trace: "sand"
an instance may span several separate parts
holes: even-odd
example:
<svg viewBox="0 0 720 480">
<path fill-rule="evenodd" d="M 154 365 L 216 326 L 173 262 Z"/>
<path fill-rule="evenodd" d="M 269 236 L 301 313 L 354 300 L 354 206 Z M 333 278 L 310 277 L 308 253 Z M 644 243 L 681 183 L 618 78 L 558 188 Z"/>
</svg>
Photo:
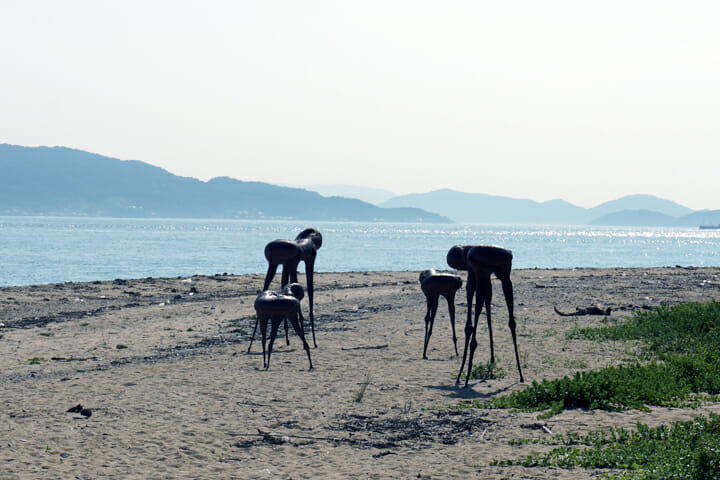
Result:
<svg viewBox="0 0 720 480">
<path fill-rule="evenodd" d="M 317 273 L 316 278 L 316 327 L 318 348 L 311 351 L 315 369 L 311 372 L 299 339 L 291 331 L 290 346 L 277 339 L 269 370 L 263 369 L 260 341 L 246 354 L 254 322 L 253 300 L 263 281 L 262 275 L 225 275 L 58 284 L 0 288 L 0 479 L 89 479 L 402 478 L 574 479 L 599 478 L 601 470 L 488 466 L 493 460 L 514 459 L 550 448 L 535 444 L 509 445 L 511 439 L 548 437 L 553 433 L 672 422 L 719 410 L 713 403 L 697 409 L 653 408 L 651 412 L 566 411 L 547 420 L 537 420 L 537 414 L 483 409 L 440 411 L 434 408 L 474 399 L 483 399 L 520 389 L 500 284 L 494 279 L 493 316 L 498 363 L 508 375 L 500 380 L 472 381 L 467 389 L 454 384 L 460 361 L 454 354 L 446 305 L 441 303 L 426 361 L 422 359 L 425 301 L 418 284 L 418 272 Z M 527 383 L 617 363 L 634 355 L 635 345 L 568 340 L 564 333 L 576 326 L 596 325 L 662 304 L 720 298 L 720 268 L 675 268 L 639 269 L 518 270 L 513 272 L 520 355 Z M 595 305 L 612 308 L 611 317 L 592 315 L 560 317 L 553 308 L 566 312 Z M 481 321 L 476 362 L 489 360 L 487 330 Z M 458 332 L 461 354 L 466 303 L 462 291 L 458 296 Z M 79 403 L 91 416 L 66 412 Z"/>
</svg>

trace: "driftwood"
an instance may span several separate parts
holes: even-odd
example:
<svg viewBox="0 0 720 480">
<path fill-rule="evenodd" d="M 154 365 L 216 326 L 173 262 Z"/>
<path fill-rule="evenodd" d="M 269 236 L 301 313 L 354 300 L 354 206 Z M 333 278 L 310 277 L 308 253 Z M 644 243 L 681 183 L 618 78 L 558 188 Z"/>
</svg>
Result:
<svg viewBox="0 0 720 480">
<path fill-rule="evenodd" d="M 557 307 L 553 307 L 556 313 L 561 316 L 571 316 L 594 315 L 603 315 L 607 316 L 611 314 L 611 309 L 610 307 L 603 309 L 597 306 L 590 306 L 592 307 L 580 308 L 576 308 L 576 311 L 571 313 L 564 313 L 558 310 Z"/>
<path fill-rule="evenodd" d="M 363 346 L 345 347 L 341 347 L 341 350 L 345 351 L 350 350 L 354 350 L 369 349 L 367 350 L 374 349 L 380 349 L 387 348 L 389 344 L 380 344 L 382 345 L 370 346 Z"/>
</svg>

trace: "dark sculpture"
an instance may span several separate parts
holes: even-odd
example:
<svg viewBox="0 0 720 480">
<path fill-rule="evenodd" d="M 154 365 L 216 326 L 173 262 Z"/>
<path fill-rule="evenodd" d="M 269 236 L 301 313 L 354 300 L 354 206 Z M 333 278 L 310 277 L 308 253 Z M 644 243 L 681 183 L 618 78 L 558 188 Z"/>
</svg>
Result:
<svg viewBox="0 0 720 480">
<path fill-rule="evenodd" d="M 313 295 L 314 291 L 313 284 L 314 265 L 317 254 L 322 245 L 322 234 L 314 228 L 308 228 L 299 233 L 294 241 L 282 239 L 274 240 L 266 245 L 264 253 L 269 265 L 264 284 L 263 291 L 268 289 L 277 271 L 278 266 L 282 265 L 281 287 L 291 283 L 297 283 L 297 268 L 300 261 L 305 263 L 310 320 L 314 346 L 317 348 L 314 327 L 314 300 Z"/>
<path fill-rule="evenodd" d="M 420 273 L 419 280 L 421 284 L 421 288 L 426 297 L 427 303 L 427 312 L 425 318 L 425 334 L 423 354 L 423 359 L 427 359 L 426 353 L 431 335 L 434 321 L 437 312 L 439 301 L 439 296 L 443 296 L 447 301 L 452 331 L 452 337 L 455 349 L 455 354 L 458 355 L 455 325 L 455 295 L 458 289 L 462 286 L 462 279 L 456 275 L 445 273 L 438 273 L 433 268 Z"/>
<path fill-rule="evenodd" d="M 513 289 L 510 277 L 512 261 L 512 251 L 500 247 L 488 245 L 475 246 L 467 245 L 459 245 L 451 248 L 447 255 L 447 262 L 452 268 L 468 271 L 466 286 L 468 311 L 465 329 L 465 344 L 461 368 L 456 380 L 459 383 L 464 367 L 469 345 L 470 349 L 465 386 L 467 387 L 471 371 L 474 352 L 477 346 L 476 336 L 478 320 L 484 303 L 486 311 L 490 343 L 491 362 L 495 361 L 491 319 L 491 302 L 492 290 L 490 277 L 492 273 L 501 281 L 509 315 L 509 324 L 513 341 L 517 366 L 521 383 L 524 380 L 520 364 L 516 335 L 516 322 L 514 317 L 513 300 Z M 473 292 L 476 297 L 474 324 L 471 320 L 472 316 L 472 304 Z"/>
<path fill-rule="evenodd" d="M 297 283 L 286 284 L 282 289 L 282 295 L 296 297 L 300 302 L 304 297 L 304 291 L 302 290 L 302 286 Z M 247 353 L 249 354 L 251 350 L 259 323 L 259 318 L 256 314 L 256 319 L 253 331 L 248 348 Z M 288 321 L 286 317 L 283 322 L 284 324 L 286 344 L 289 346 Z M 302 310 L 301 307 L 298 311 L 299 320 L 304 334 L 304 318 L 302 314 Z M 277 295 L 275 292 L 268 290 L 262 292 L 258 292 L 258 295 L 267 292 Z"/>
<path fill-rule="evenodd" d="M 255 301 L 254 306 L 257 315 L 256 328 L 259 322 L 260 327 L 263 353 L 263 368 L 269 368 L 270 357 L 279 326 L 283 320 L 290 321 L 295 331 L 301 339 L 309 361 L 309 370 L 313 369 L 310 353 L 310 348 L 305 338 L 302 323 L 302 317 L 300 309 L 300 301 L 305 296 L 302 286 L 296 283 L 292 283 L 285 286 L 281 294 L 268 290 L 259 293 Z M 266 337 L 268 320 L 271 324 L 271 328 L 266 362 Z"/>
</svg>

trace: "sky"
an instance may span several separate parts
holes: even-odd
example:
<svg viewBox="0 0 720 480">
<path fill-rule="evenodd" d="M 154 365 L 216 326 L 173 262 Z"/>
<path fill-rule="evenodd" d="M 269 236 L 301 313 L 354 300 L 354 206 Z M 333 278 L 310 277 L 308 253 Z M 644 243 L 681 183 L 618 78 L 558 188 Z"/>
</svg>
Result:
<svg viewBox="0 0 720 480">
<path fill-rule="evenodd" d="M 695 209 L 720 209 L 720 1 L 607 0 L 602 2 L 556 1 L 429 1 L 417 0 L 309 1 L 0 0 L 0 143 L 31 146 L 66 146 L 125 160 L 141 160 L 177 174 L 205 180 L 219 176 L 281 184 L 351 184 L 391 190 L 398 194 L 426 192 L 442 188 L 543 201 L 560 198 L 586 208 L 633 193 L 653 194 Z"/>
</svg>

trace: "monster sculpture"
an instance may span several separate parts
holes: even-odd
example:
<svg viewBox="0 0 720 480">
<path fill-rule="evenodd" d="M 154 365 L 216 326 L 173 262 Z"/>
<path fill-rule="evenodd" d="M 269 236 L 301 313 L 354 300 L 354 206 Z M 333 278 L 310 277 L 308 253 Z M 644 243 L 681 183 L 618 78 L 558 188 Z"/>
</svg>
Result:
<svg viewBox="0 0 720 480">
<path fill-rule="evenodd" d="M 263 291 L 268 289 L 277 271 L 278 266 L 282 266 L 281 286 L 297 282 L 297 268 L 301 260 L 305 265 L 310 322 L 314 346 L 317 347 L 314 328 L 314 267 L 317 251 L 322 247 L 322 234 L 314 228 L 308 228 L 299 233 L 294 240 L 278 239 L 267 244 L 264 251 L 265 256 L 269 264 L 263 287 Z"/>
<path fill-rule="evenodd" d="M 439 273 L 432 269 L 421 271 L 419 279 L 423 293 L 425 294 L 427 302 L 427 312 L 425 318 L 425 335 L 423 353 L 423 359 L 427 359 L 427 350 L 439 302 L 439 297 L 442 296 L 447 300 L 452 331 L 452 337 L 455 350 L 455 355 L 458 355 L 457 343 L 455 325 L 455 296 L 457 291 L 462 285 L 462 281 L 460 277 L 456 275 L 445 273 Z"/>
<path fill-rule="evenodd" d="M 302 323 L 302 318 L 300 310 L 300 301 L 304 296 L 303 287 L 295 282 L 285 286 L 281 294 L 268 290 L 259 293 L 255 301 L 254 306 L 257 316 L 256 327 L 260 326 L 263 355 L 263 365 L 265 369 L 269 368 L 271 354 L 279 326 L 281 322 L 289 320 L 295 331 L 302 341 L 303 347 L 307 354 L 309 363 L 309 370 L 313 369 L 310 353 L 310 348 L 305 338 Z M 271 327 L 266 361 L 266 342 L 268 321 Z"/>
<path fill-rule="evenodd" d="M 469 245 L 459 245 L 451 248 L 447 255 L 448 265 L 459 270 L 468 271 L 466 290 L 468 310 L 465 328 L 465 340 L 463 357 L 460 371 L 455 382 L 459 382 L 467 360 L 467 369 L 465 385 L 467 387 L 472 369 L 473 356 L 477 345 L 476 337 L 478 321 L 483 305 L 485 305 L 489 334 L 490 346 L 490 362 L 495 361 L 491 319 L 491 299 L 492 295 L 491 274 L 495 275 L 501 282 L 509 316 L 509 325 L 513 341 L 516 361 L 521 383 L 524 379 L 520 364 L 517 342 L 513 303 L 513 287 L 510 278 L 513 255 L 511 251 L 498 246 L 486 245 L 473 246 Z M 475 301 L 474 324 L 472 320 L 472 303 L 473 295 L 475 295 Z"/>
</svg>

